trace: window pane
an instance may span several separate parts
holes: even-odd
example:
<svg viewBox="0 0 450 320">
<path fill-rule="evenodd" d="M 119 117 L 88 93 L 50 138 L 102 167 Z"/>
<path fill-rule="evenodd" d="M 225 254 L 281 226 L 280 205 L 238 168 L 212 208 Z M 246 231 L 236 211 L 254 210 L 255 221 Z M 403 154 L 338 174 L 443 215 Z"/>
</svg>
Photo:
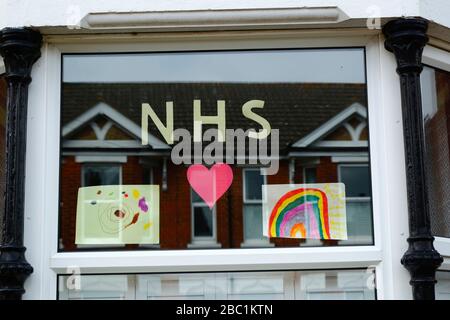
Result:
<svg viewBox="0 0 450 320">
<path fill-rule="evenodd" d="M 437 284 L 436 282 L 435 290 L 436 300 L 450 300 L 450 271 L 437 271 L 436 274 Z"/>
<path fill-rule="evenodd" d="M 117 250 L 196 250 L 195 237 L 201 238 L 203 247 L 233 249 L 245 247 L 247 239 L 260 239 L 260 230 L 269 230 L 268 225 L 277 201 L 292 188 L 302 189 L 305 182 L 325 185 L 339 183 L 339 175 L 347 186 L 347 197 L 367 197 L 367 209 L 348 209 L 346 224 L 343 211 L 319 218 L 332 229 L 348 229 L 349 242 L 334 234 L 306 241 L 286 238 L 302 236 L 301 223 L 284 224 L 288 237 L 265 236 L 258 246 L 264 247 L 269 242 L 275 247 L 314 245 L 327 246 L 354 244 L 354 233 L 364 229 L 364 244 L 372 245 L 370 201 L 371 195 L 369 166 L 339 171 L 342 158 L 368 159 L 369 137 L 364 48 L 288 48 L 268 50 L 237 50 L 185 52 L 154 52 L 107 54 L 63 54 L 62 62 L 60 200 L 60 251 L 101 250 L 114 244 Z M 246 204 L 264 205 L 264 191 L 275 184 L 287 189 L 268 204 L 269 210 L 257 209 Z M 304 207 L 310 207 L 318 202 L 308 200 L 306 205 L 296 203 L 291 216 L 306 222 Z M 115 225 L 111 235 L 100 218 L 106 214 Z M 108 188 L 88 189 L 93 185 L 110 185 L 121 192 L 114 200 L 115 193 Z M 226 129 L 224 137 L 208 129 Z M 142 126 L 146 126 L 148 135 L 142 135 Z M 265 169 L 267 176 L 261 175 L 261 168 Z M 304 167 L 315 166 L 303 172 Z"/>
<path fill-rule="evenodd" d="M 205 237 L 213 237 L 213 214 L 211 210 L 207 207 L 194 207 L 194 236 Z"/>
<path fill-rule="evenodd" d="M 307 183 L 315 183 L 317 182 L 316 177 L 316 168 L 305 168 L 304 171 L 305 176 L 304 178 L 304 182 Z"/>
<path fill-rule="evenodd" d="M 257 239 L 264 239 L 262 232 L 262 206 L 257 204 L 246 204 L 244 207 L 244 240 Z"/>
<path fill-rule="evenodd" d="M 262 191 L 261 186 L 263 185 L 264 181 L 264 177 L 261 175 L 260 170 L 245 170 L 245 200 L 261 200 L 262 198 Z"/>
<path fill-rule="evenodd" d="M 347 201 L 346 204 L 347 217 L 348 237 L 349 240 L 355 243 L 366 243 L 370 240 L 372 233 L 372 222 L 371 205 L 370 201 Z"/>
<path fill-rule="evenodd" d="M 193 203 L 202 204 L 206 205 L 203 199 L 193 190 L 191 190 L 192 202 Z"/>
<path fill-rule="evenodd" d="M 430 219 L 432 231 L 435 236 L 446 237 L 450 237 L 450 198 L 448 195 L 450 192 L 450 105 L 450 72 L 428 67 L 425 67 L 421 75 L 423 111 L 425 137 L 426 143 L 425 161 L 426 161 L 428 191 L 430 211 Z"/>
<path fill-rule="evenodd" d="M 84 166 L 84 186 L 90 186 L 111 185 L 118 185 L 120 182 L 120 167 L 116 166 L 108 166 Z"/>
<path fill-rule="evenodd" d="M 373 286 L 368 286 L 374 276 L 372 272 L 364 270 L 331 270 L 319 271 L 237 272 L 211 273 L 138 274 L 126 275 L 81 275 L 81 287 L 79 291 L 69 289 L 65 285 L 69 276 L 60 276 L 59 300 L 80 299 L 102 299 L 157 300 L 252 300 L 273 300 L 277 299 L 292 300 L 325 300 L 329 299 L 348 300 L 375 300 L 375 291 Z"/>
<path fill-rule="evenodd" d="M 368 166 L 341 166 L 340 170 L 341 180 L 345 185 L 346 193 L 346 197 L 370 197 L 371 193 L 370 188 L 370 174 Z"/>
</svg>

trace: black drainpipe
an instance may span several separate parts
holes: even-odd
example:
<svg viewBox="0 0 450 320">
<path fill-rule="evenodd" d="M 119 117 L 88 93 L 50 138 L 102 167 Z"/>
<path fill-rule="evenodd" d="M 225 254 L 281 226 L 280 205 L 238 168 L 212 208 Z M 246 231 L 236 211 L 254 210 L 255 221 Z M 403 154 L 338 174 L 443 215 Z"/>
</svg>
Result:
<svg viewBox="0 0 450 320">
<path fill-rule="evenodd" d="M 40 50 L 42 38 L 39 32 L 24 28 L 5 28 L 0 33 L 0 53 L 3 58 L 6 70 L 5 77 L 7 84 L 7 95 L 6 168 L 6 191 L 4 196 L 5 204 L 5 212 L 0 212 L 2 219 L 0 243 L 0 300 L 19 300 L 25 291 L 24 284 L 27 277 L 34 271 L 25 258 L 25 249 L 23 241 L 24 227 L 25 169 L 28 87 L 31 80 L 30 74 L 33 64 L 40 56 Z"/>
<path fill-rule="evenodd" d="M 434 238 L 431 233 L 424 155 L 425 148 L 424 137 L 420 77 L 423 67 L 421 62 L 423 49 L 428 41 L 427 33 L 428 21 L 418 18 L 401 18 L 388 22 L 382 30 L 386 38 L 385 43 L 385 48 L 394 53 L 397 63 L 397 72 L 400 77 L 401 96 L 406 164 L 408 208 L 409 214 L 409 236 L 408 240 L 409 247 L 400 261 L 410 273 L 414 300 L 435 300 L 435 274 L 436 270 L 444 260 L 433 246 Z"/>
</svg>

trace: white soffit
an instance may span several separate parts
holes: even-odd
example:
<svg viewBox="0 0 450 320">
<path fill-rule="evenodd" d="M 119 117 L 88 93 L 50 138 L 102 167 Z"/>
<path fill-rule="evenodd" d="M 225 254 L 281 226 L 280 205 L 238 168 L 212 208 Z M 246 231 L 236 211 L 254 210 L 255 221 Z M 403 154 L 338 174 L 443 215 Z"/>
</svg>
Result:
<svg viewBox="0 0 450 320">
<path fill-rule="evenodd" d="M 81 27 L 92 30 L 113 29 L 145 29 L 168 30 L 201 30 L 231 28 L 245 29 L 252 27 L 262 27 L 267 28 L 274 27 L 322 24 L 338 23 L 350 19 L 347 15 L 337 7 L 305 7 L 301 8 L 269 8 L 247 9 L 207 10 L 168 11 L 148 12 L 111 12 L 89 13 L 81 20 Z"/>
</svg>

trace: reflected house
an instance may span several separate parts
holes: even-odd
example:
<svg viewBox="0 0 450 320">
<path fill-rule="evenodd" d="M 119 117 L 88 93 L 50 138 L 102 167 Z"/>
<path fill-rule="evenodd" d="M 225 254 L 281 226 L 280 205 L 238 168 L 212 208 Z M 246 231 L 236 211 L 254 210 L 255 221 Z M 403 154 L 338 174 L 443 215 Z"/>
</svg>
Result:
<svg viewBox="0 0 450 320">
<path fill-rule="evenodd" d="M 345 182 L 347 190 L 347 219 L 349 239 L 341 244 L 372 244 L 372 233 L 366 92 L 366 84 L 324 83 L 67 83 L 63 83 L 61 188 L 60 192 L 61 218 L 60 242 L 64 250 L 74 250 L 77 191 L 81 186 L 116 184 L 160 184 L 160 245 L 161 249 L 206 248 L 228 248 L 307 245 L 312 242 L 290 239 L 265 239 L 257 226 L 261 224 L 261 184 Z M 272 128 L 280 130 L 280 166 L 277 175 L 261 176 L 256 165 L 233 165 L 234 180 L 230 188 L 211 211 L 197 195 L 192 192 L 186 178 L 187 165 L 173 165 L 170 157 L 171 149 L 150 119 L 149 124 L 149 146 L 141 145 L 141 103 L 149 103 L 164 123 L 166 101 L 174 101 L 174 127 L 193 131 L 193 117 L 192 104 L 194 99 L 201 99 L 202 115 L 217 115 L 217 100 L 226 100 L 226 128 L 231 129 L 253 129 L 256 123 L 242 116 L 242 105 L 251 99 L 265 100 L 265 107 L 254 111 L 269 121 Z M 322 245 L 335 245 L 337 241 L 324 241 Z M 137 245 L 126 245 L 133 249 Z"/>
<path fill-rule="evenodd" d="M 427 180 L 428 188 L 431 220 L 431 227 L 434 235 L 443 237 L 447 237 L 450 232 L 450 198 L 448 197 L 450 173 L 450 165 L 448 160 L 450 155 L 450 73 L 439 70 L 426 67 L 424 75 L 430 75 L 432 78 L 424 79 L 426 84 L 430 83 L 434 86 L 433 90 L 424 89 L 424 122 L 426 143 L 427 153 L 426 151 L 428 176 L 432 178 Z"/>
</svg>

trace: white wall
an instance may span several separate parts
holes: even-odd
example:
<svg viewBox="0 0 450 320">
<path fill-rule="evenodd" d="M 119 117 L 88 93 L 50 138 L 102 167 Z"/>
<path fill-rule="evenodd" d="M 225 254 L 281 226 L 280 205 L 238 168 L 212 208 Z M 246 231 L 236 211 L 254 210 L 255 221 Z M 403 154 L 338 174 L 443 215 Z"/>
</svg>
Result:
<svg viewBox="0 0 450 320">
<path fill-rule="evenodd" d="M 450 5 L 448 0 L 373 0 L 369 1 L 353 0 L 304 0 L 300 1 L 290 0 L 167 0 L 156 1 L 136 0 L 97 0 L 93 1 L 79 0 L 20 0 L 0 0 L 0 29 L 4 27 L 20 27 L 25 26 L 42 27 L 51 26 L 55 27 L 79 24 L 80 20 L 89 13 L 110 12 L 120 12 L 198 10 L 236 9 L 251 8 L 265 8 L 338 7 L 351 19 L 364 19 L 375 15 L 382 17 L 419 16 L 429 19 L 450 28 Z"/>
</svg>

